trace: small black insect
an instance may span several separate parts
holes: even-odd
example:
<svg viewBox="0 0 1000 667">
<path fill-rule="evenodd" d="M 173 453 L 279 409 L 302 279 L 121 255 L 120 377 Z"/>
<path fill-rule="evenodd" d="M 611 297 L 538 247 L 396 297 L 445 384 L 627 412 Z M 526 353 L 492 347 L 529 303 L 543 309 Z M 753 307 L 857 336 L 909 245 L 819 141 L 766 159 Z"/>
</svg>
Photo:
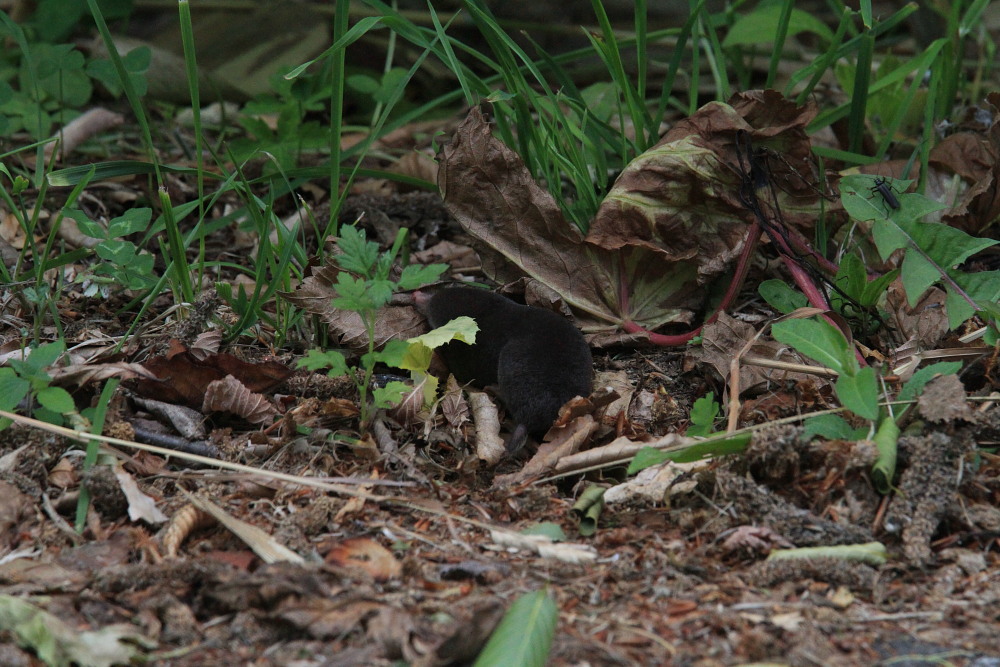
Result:
<svg viewBox="0 0 1000 667">
<path fill-rule="evenodd" d="M 870 190 L 881 195 L 886 204 L 890 209 L 897 210 L 900 208 L 900 204 L 894 193 L 891 185 L 885 177 L 875 177 L 873 186 Z"/>
</svg>

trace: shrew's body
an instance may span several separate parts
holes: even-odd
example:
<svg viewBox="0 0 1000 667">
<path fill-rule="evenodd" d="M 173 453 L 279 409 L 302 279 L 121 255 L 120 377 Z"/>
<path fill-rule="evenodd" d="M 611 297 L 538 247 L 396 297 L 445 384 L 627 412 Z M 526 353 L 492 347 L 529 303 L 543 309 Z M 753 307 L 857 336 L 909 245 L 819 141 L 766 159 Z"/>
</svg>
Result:
<svg viewBox="0 0 1000 667">
<path fill-rule="evenodd" d="M 515 449 L 523 443 L 523 431 L 539 439 L 550 428 L 561 406 L 574 396 L 589 396 L 592 386 L 593 361 L 590 350 L 581 333 L 570 321 L 552 311 L 518 304 L 502 296 L 479 289 L 460 287 L 443 289 L 431 295 L 418 294 L 417 302 L 433 327 L 438 327 L 457 317 L 465 315 L 475 319 L 479 327 L 475 345 L 457 341 L 448 344 L 439 350 L 450 370 L 460 382 L 483 387 L 497 384 L 501 400 L 519 427 L 511 443 Z"/>
</svg>

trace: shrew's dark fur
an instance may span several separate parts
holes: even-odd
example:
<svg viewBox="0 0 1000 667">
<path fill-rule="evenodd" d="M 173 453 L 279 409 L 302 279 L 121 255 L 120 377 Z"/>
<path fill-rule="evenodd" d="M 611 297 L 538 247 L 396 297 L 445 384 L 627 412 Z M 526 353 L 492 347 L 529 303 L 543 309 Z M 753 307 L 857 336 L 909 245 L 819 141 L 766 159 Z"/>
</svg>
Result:
<svg viewBox="0 0 1000 667">
<path fill-rule="evenodd" d="M 423 309 L 432 327 L 438 327 L 459 316 L 470 316 L 476 320 L 479 330 L 474 346 L 455 340 L 439 350 L 450 370 L 460 382 L 479 386 L 498 385 L 500 398 L 516 423 L 534 437 L 539 438 L 550 428 L 562 404 L 576 396 L 589 396 L 592 386 L 593 362 L 589 347 L 578 329 L 565 318 L 552 311 L 518 304 L 502 296 L 479 289 L 460 287 L 443 289 L 424 299 Z"/>
</svg>

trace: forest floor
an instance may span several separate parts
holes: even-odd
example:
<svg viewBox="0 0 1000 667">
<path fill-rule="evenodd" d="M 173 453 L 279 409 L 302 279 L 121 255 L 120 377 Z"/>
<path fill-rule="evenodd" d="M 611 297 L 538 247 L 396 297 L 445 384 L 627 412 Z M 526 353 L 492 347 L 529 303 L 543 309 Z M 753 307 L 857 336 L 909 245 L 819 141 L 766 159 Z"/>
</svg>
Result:
<svg viewBox="0 0 1000 667">
<path fill-rule="evenodd" d="M 818 377 L 771 375 L 742 396 L 739 426 L 763 425 L 743 453 L 663 467 L 643 488 L 627 480 L 624 463 L 530 473 L 535 448 L 490 467 L 476 455 L 474 426 L 382 415 L 359 440 L 355 385 L 295 368 L 311 341 L 260 327 L 231 347 L 221 346 L 217 323 L 234 321 L 232 312 L 210 288 L 178 318 L 171 297 L 164 295 L 120 353 L 111 349 L 138 316 L 125 294 L 88 298 L 68 283 L 54 310 L 77 371 L 91 367 L 96 374 L 65 379 L 81 407 L 98 401 L 100 372 L 127 377 L 111 399 L 104 435 L 156 444 L 178 440 L 197 453 L 259 470 L 229 469 L 119 445 L 106 446 L 101 464 L 83 471 L 81 444 L 33 425 L 15 424 L 0 436 L 0 614 L 31 624 L 66 661 L 109 665 L 141 656 L 158 665 L 436 665 L 469 663 L 512 601 L 540 588 L 552 594 L 559 612 L 550 665 L 722 665 L 763 662 L 803 665 L 1000 665 L 1000 456 L 990 453 L 1000 440 L 1000 409 L 965 399 L 997 390 L 995 352 L 929 384 L 918 407 L 922 427 L 901 437 L 895 493 L 881 496 L 871 482 L 872 442 L 804 440 L 798 416 L 835 406 L 830 383 Z M 629 443 L 662 444 L 687 428 L 694 400 L 710 391 L 724 396 L 727 358 L 767 316 L 754 290 L 770 264 L 756 262 L 740 305 L 704 335 L 709 345 L 672 349 L 620 344 L 594 349 L 597 387 L 614 386 L 618 399 L 593 400 L 587 429 L 566 427 L 581 451 Z M 416 260 L 452 262 L 451 274 L 481 276 L 467 236 L 433 193 L 405 192 L 385 181 L 358 181 L 341 214 L 342 223 L 357 220 L 386 245 L 403 225 Z M 117 216 L 137 201 L 157 199 L 144 178 L 89 187 L 81 203 L 96 218 Z M 205 383 L 237 376 L 258 408 L 278 416 L 261 428 L 248 414 L 199 407 Z M 831 557 L 767 561 L 772 548 L 855 545 L 882 542 L 889 556 L 884 564 Z M 225 266 L 252 252 L 257 241 L 233 223 L 205 238 L 206 265 Z M 609 489 L 593 535 L 583 536 L 574 502 L 590 483 Z M 35 655 L 23 630 L 0 634 L 0 665 L 37 665 Z M 3 355 L 15 353 L 27 326 L 9 293 L 0 327 Z M 527 539 L 520 531 L 555 523 L 568 538 L 554 544 Z M 84 531 L 72 528 L 82 488 L 92 496 Z M 174 193 L 195 191 L 191 180 L 169 175 Z M 311 206 L 321 219 L 326 195 L 316 188 Z M 53 191 L 46 210 L 58 211 L 64 191 Z M 235 283 L 243 278 L 223 270 L 213 280 Z M 156 382 L 134 369 L 131 364 L 158 370 Z M 46 321 L 42 333 L 56 337 L 55 321 Z"/>
</svg>

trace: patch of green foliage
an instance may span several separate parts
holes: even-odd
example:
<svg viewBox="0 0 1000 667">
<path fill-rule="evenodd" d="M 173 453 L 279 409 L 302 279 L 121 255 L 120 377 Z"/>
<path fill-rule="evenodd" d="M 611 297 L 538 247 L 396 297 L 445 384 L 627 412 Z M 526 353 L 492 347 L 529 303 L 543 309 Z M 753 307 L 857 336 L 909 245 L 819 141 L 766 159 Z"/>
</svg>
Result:
<svg viewBox="0 0 1000 667">
<path fill-rule="evenodd" d="M 36 141 L 50 137 L 55 124 L 64 125 L 89 103 L 94 91 L 94 81 L 100 82 L 115 96 L 123 90 L 107 59 L 95 58 L 88 59 L 71 43 L 58 43 L 69 36 L 86 11 L 85 4 L 76 0 L 43 0 L 25 27 L 15 23 L 4 13 L 0 11 L 0 38 L 17 42 L 19 48 L 5 49 L 0 57 L 0 137 L 9 137 L 24 130 Z M 125 56 L 130 74 L 138 86 L 145 90 L 144 73 L 150 63 L 150 49 L 140 48 Z M 113 7 L 114 3 L 106 3 L 112 11 L 123 9 Z"/>
<path fill-rule="evenodd" d="M 154 268 L 154 257 L 123 237 L 148 230 L 152 213 L 151 208 L 133 208 L 108 222 L 107 227 L 89 219 L 84 212 L 77 210 L 65 210 L 63 215 L 74 220 L 82 233 L 100 241 L 94 248 L 95 253 L 103 262 L 95 263 L 90 271 L 77 275 L 76 282 L 85 283 L 84 295 L 91 296 L 99 293 L 106 298 L 113 288 L 136 290 L 150 289 L 156 284 L 157 278 Z"/>
<path fill-rule="evenodd" d="M 396 381 L 370 391 L 375 365 L 380 362 L 398 367 L 409 345 L 403 341 L 390 341 L 383 350 L 375 350 L 375 323 L 379 310 L 388 304 L 393 294 L 399 291 L 412 290 L 436 280 L 448 266 L 441 264 L 405 266 L 397 278 L 391 276 L 394 263 L 406 238 L 406 229 L 401 229 L 392 248 L 388 251 L 380 252 L 378 244 L 367 239 L 364 231 L 352 226 L 344 226 L 336 243 L 341 253 L 334 257 L 340 269 L 334 289 L 338 296 L 332 301 L 335 308 L 354 312 L 359 315 L 366 330 L 368 350 L 360 358 L 360 374 L 349 368 L 343 354 L 335 350 L 312 350 L 299 362 L 299 366 L 311 370 L 329 368 L 329 376 L 334 377 L 350 374 L 354 381 L 360 397 L 361 422 L 363 427 L 369 426 L 373 409 L 387 408 L 399 403 L 409 388 L 405 383 Z"/>
<path fill-rule="evenodd" d="M 61 340 L 41 345 L 29 351 L 25 359 L 8 359 L 9 367 L 0 367 L 0 409 L 11 413 L 25 398 L 30 400 L 29 409 L 36 419 L 59 425 L 63 425 L 65 416 L 77 413 L 72 396 L 63 388 L 51 386 L 52 378 L 45 370 L 53 365 L 66 351 L 65 344 Z M 10 419 L 0 419 L 0 431 L 10 425 Z"/>
</svg>

